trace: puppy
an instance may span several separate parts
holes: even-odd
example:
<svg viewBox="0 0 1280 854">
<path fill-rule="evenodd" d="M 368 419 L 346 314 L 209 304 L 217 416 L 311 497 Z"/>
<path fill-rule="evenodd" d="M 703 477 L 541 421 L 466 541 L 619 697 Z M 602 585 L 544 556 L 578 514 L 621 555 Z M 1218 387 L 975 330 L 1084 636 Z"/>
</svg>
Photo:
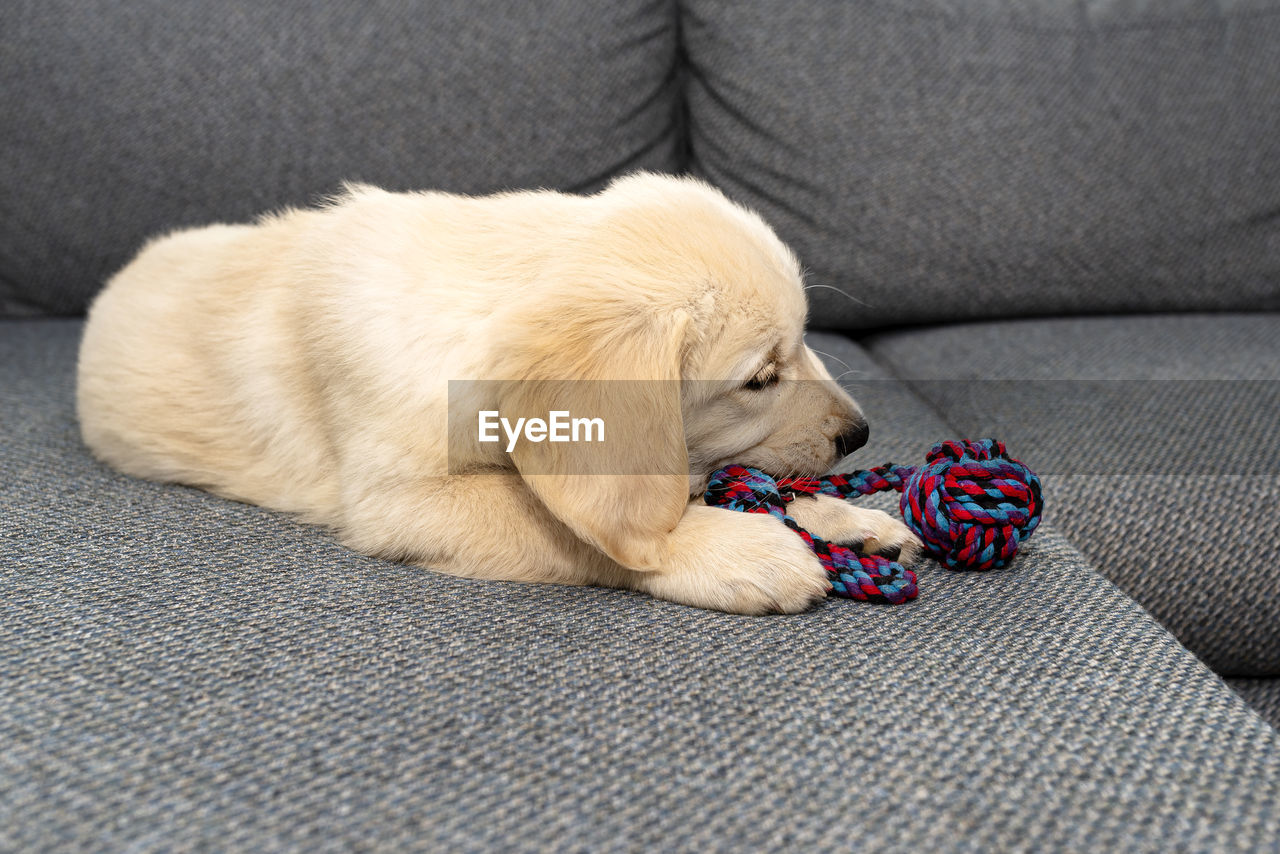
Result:
<svg viewBox="0 0 1280 854">
<path fill-rule="evenodd" d="M 823 568 L 801 540 L 772 517 L 706 507 L 699 498 L 712 471 L 731 461 L 779 474 L 818 474 L 866 440 L 863 414 L 802 341 L 806 304 L 798 261 L 759 217 L 698 180 L 641 173 L 620 179 L 592 197 L 537 190 L 474 198 L 436 192 L 394 193 L 357 185 L 319 210 L 284 210 L 247 225 L 211 225 L 154 239 L 107 286 L 91 307 L 78 363 L 78 411 L 85 443 L 101 460 L 132 476 L 196 485 L 222 496 L 274 508 L 329 527 L 352 549 L 467 577 L 625 587 L 689 605 L 748 614 L 801 611 L 828 591 Z M 919 546 L 905 525 L 886 514 L 821 497 L 796 501 L 793 516 L 822 537 L 914 558 Z M 603 426 L 601 446 L 538 440 L 533 432 L 481 442 L 477 418 L 528 419 L 556 412 L 589 415 Z"/>
</svg>

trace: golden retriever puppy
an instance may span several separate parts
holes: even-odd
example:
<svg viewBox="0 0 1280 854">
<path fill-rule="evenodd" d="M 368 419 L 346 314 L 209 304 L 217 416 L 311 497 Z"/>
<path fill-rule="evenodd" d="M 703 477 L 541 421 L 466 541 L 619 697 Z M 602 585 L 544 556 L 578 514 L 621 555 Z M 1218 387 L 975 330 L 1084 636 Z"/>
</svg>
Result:
<svg viewBox="0 0 1280 854">
<path fill-rule="evenodd" d="M 91 307 L 78 362 L 78 409 L 84 440 L 100 460 L 137 477 L 190 484 L 329 526 L 344 543 L 362 552 L 470 577 L 625 587 L 690 605 L 742 613 L 795 612 L 826 594 L 825 573 L 799 537 L 773 518 L 706 507 L 699 498 L 711 473 L 726 462 L 741 462 L 778 474 L 819 473 L 866 440 L 863 416 L 802 341 L 806 304 L 797 260 L 759 217 L 693 179 L 636 173 L 589 197 L 540 190 L 474 198 L 437 192 L 393 193 L 356 185 L 323 209 L 282 211 L 246 225 L 215 225 L 172 233 L 151 242 L 110 282 Z M 833 499 L 804 499 L 792 505 L 798 521 L 826 538 L 914 556 L 918 546 L 901 521 Z M 544 440 L 574 422 L 600 427 L 600 443 Z"/>
</svg>

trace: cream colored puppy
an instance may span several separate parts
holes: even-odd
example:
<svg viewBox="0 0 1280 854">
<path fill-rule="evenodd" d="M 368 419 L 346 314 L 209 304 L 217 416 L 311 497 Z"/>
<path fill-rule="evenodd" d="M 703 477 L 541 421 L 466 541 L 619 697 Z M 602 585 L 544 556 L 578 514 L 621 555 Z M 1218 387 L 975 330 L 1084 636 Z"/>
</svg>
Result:
<svg viewBox="0 0 1280 854">
<path fill-rule="evenodd" d="M 78 405 L 84 440 L 99 458 L 133 476 L 189 484 L 328 526 L 354 550 L 470 577 L 626 587 L 691 605 L 744 613 L 801 610 L 826 592 L 824 572 L 800 539 L 771 517 L 706 507 L 699 498 L 711 471 L 735 461 L 778 473 L 819 473 L 866 439 L 863 416 L 802 341 L 806 305 L 797 261 L 761 219 L 696 180 L 637 173 L 587 197 L 538 190 L 477 198 L 430 192 L 401 194 L 356 185 L 326 208 L 278 212 L 249 225 L 217 225 L 177 232 L 154 240 L 110 282 L 92 306 L 80 351 Z M 899 520 L 830 498 L 793 504 L 798 520 L 824 537 L 914 556 L 918 545 Z M 450 428 L 450 414 L 469 421 L 488 411 L 515 422 L 560 410 L 599 418 L 608 443 L 591 447 L 519 437 L 489 443 Z"/>
</svg>

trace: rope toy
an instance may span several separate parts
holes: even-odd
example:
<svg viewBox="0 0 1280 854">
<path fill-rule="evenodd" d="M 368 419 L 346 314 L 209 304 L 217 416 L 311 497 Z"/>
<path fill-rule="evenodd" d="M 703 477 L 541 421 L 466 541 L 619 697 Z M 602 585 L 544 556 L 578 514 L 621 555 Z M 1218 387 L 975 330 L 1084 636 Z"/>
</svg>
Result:
<svg viewBox="0 0 1280 854">
<path fill-rule="evenodd" d="M 872 469 L 817 478 L 772 478 L 759 470 L 730 464 L 713 475 L 704 496 L 706 504 L 745 512 L 770 513 L 802 537 L 818 557 L 828 573 L 833 595 L 865 601 L 897 604 L 914 598 L 918 592 L 915 573 L 880 555 L 865 556 L 810 534 L 786 513 L 785 505 L 800 495 L 824 494 L 844 498 L 894 489 L 901 493 L 900 506 L 904 521 L 923 543 L 925 552 L 949 568 L 983 570 L 1003 567 L 1040 523 L 1043 504 L 1039 479 L 1029 468 L 1007 454 L 1004 444 L 991 438 L 972 441 L 943 441 L 929 451 L 923 466 L 916 467 L 888 464 Z"/>
</svg>

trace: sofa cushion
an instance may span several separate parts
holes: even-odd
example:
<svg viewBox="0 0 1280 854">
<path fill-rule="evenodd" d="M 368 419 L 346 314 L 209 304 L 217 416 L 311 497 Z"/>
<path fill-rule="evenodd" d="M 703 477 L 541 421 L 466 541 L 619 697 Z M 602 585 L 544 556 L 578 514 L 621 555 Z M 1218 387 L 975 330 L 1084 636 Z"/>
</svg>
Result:
<svg viewBox="0 0 1280 854">
<path fill-rule="evenodd" d="M 1100 570 L 1133 596 L 1209 664 L 1224 675 L 1280 676 L 1280 430 L 1280 313 L 1252 315 L 1193 315 L 1012 321 L 953 325 L 877 335 L 864 339 L 876 358 L 935 408 L 962 435 L 996 435 L 1040 473 L 1051 496 L 1045 513 Z"/>
<path fill-rule="evenodd" d="M 1280 729 L 1280 678 L 1230 678 L 1225 681 L 1248 702 L 1254 710 L 1274 727 Z"/>
<path fill-rule="evenodd" d="M 840 0 L 691 0 L 683 4 L 683 29 L 692 72 L 689 87 L 691 169 L 764 212 L 811 270 L 814 324 L 851 329 L 940 320 L 1131 310 L 1280 308 L 1280 0 L 1137 2 L 1106 0 L 844 2 Z"/>
<path fill-rule="evenodd" d="M 673 6 L 632 0 L 601 5 L 578 0 L 515 4 L 485 0 L 290 4 L 195 0 L 122 0 L 106 4 L 51 0 L 0 6 L 0 265 L 0 313 L 79 313 L 105 277 L 121 266 L 149 235 L 184 225 L 244 220 L 281 205 L 307 203 L 339 190 L 341 180 L 367 181 L 397 189 L 430 188 L 472 193 L 540 186 L 589 191 L 629 168 L 673 170 L 681 166 L 675 77 L 676 19 Z"/>
<path fill-rule="evenodd" d="M 920 599 L 898 608 L 831 600 L 803 615 L 752 619 L 702 611 L 619 591 L 464 580 L 354 555 L 315 528 L 195 490 L 135 481 L 95 464 L 79 443 L 71 402 L 77 322 L 30 321 L 0 323 L 0 589 L 0 846 L 7 849 L 458 850 L 887 850 L 1258 850 L 1280 844 L 1280 736 L 1135 604 L 1097 574 L 1052 529 L 1038 534 L 1012 566 L 998 573 L 964 574 L 923 566 Z M 886 437 L 931 419 L 920 403 L 886 396 L 895 406 L 872 411 Z M 818 346 L 852 365 L 871 365 L 855 347 Z"/>
</svg>

